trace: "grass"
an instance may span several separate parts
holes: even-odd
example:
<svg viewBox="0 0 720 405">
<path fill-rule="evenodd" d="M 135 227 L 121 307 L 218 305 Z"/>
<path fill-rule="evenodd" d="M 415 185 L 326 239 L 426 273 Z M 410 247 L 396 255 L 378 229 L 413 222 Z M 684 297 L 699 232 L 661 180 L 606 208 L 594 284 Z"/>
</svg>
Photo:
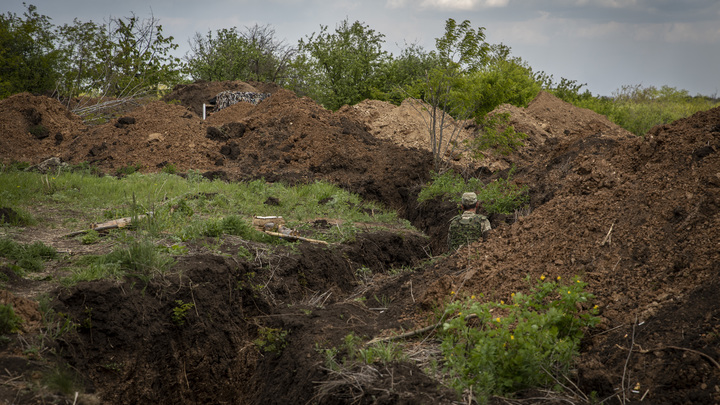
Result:
<svg viewBox="0 0 720 405">
<path fill-rule="evenodd" d="M 636 85 L 626 85 L 615 91 L 611 97 L 593 97 L 587 92 L 583 94 L 578 94 L 581 86 L 566 94 L 554 93 L 561 98 L 579 107 L 590 109 L 600 114 L 607 116 L 609 120 L 638 136 L 643 136 L 652 128 L 657 125 L 667 124 L 682 118 L 688 117 L 696 113 L 720 106 L 720 102 L 717 97 L 691 96 L 688 91 L 666 86 L 661 87 Z"/>
<path fill-rule="evenodd" d="M 34 272 L 40 271 L 43 269 L 45 261 L 54 259 L 58 252 L 53 248 L 44 244 L 39 241 L 34 242 L 30 244 L 24 244 L 18 243 L 9 238 L 4 237 L 0 239 L 0 256 L 12 261 L 14 265 L 21 269 Z"/>
<path fill-rule="evenodd" d="M 466 181 L 462 176 L 451 171 L 440 174 L 433 174 L 431 182 L 424 186 L 418 196 L 418 203 L 438 197 L 457 199 L 465 192 L 472 191 L 476 192 L 480 204 L 488 214 L 498 213 L 503 214 L 510 214 L 527 206 L 529 200 L 527 186 L 518 186 L 511 180 L 514 170 L 514 165 L 505 178 L 499 178 L 487 184 L 483 184 L 481 180 L 476 178 L 470 178 Z"/>
<path fill-rule="evenodd" d="M 207 237 L 215 238 L 219 242 L 226 235 L 234 235 L 248 241 L 274 245 L 290 245 L 288 241 L 257 231 L 252 225 L 252 216 L 282 216 L 288 227 L 302 232 L 302 236 L 332 242 L 352 241 L 361 228 L 356 224 L 365 224 L 365 228 L 381 223 L 396 228 L 412 229 L 411 224 L 376 203 L 363 202 L 359 196 L 328 183 L 318 182 L 293 186 L 261 180 L 237 183 L 206 180 L 198 171 L 190 171 L 183 177 L 164 172 L 144 174 L 127 170 L 121 178 L 96 175 L 97 170 L 86 164 L 48 174 L 24 171 L 22 163 L 0 166 L 0 205 L 24 213 L 19 207 L 40 207 L 41 212 L 61 212 L 61 218 L 43 222 L 44 226 L 68 228 L 68 232 L 88 230 L 76 239 L 83 244 L 116 246 L 110 254 L 83 258 L 72 264 L 70 275 L 61 281 L 67 285 L 99 279 L 121 279 L 131 275 L 146 280 L 165 271 L 173 262 L 171 251 L 164 247 L 168 240 L 175 245 Z M 54 251 L 37 252 L 43 250 L 40 245 L 21 246 L 4 236 L 12 234 L 9 223 L 0 226 L 0 255 L 14 261 L 16 266 L 32 271 L 42 269 L 43 261 L 54 258 Z M 89 229 L 91 225 L 125 217 L 132 217 L 132 227 L 103 234 Z M 339 224 L 327 230 L 319 230 L 310 225 L 317 218 L 333 218 Z M 240 252 L 245 257 L 252 257 L 248 252 Z M 26 213 L 29 219 L 37 213 Z"/>
</svg>

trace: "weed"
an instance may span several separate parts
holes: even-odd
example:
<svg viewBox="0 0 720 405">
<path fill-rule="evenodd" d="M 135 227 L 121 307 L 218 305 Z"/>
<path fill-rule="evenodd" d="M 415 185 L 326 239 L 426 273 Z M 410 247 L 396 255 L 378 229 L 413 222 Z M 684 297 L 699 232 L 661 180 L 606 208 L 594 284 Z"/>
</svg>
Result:
<svg viewBox="0 0 720 405">
<path fill-rule="evenodd" d="M 399 345 L 393 342 L 379 342 L 357 351 L 358 358 L 366 364 L 371 364 L 377 361 L 379 361 L 385 364 L 395 361 L 401 361 L 406 359 L 406 357 Z"/>
<path fill-rule="evenodd" d="M 80 380 L 76 374 L 69 368 L 65 366 L 59 365 L 44 376 L 44 383 L 52 390 L 57 391 L 65 395 L 71 395 L 80 390 L 81 384 Z"/>
<path fill-rule="evenodd" d="M 92 311 L 93 311 L 92 307 L 85 307 L 84 311 L 85 315 L 85 318 L 80 322 L 79 327 L 83 328 L 84 329 L 91 330 L 93 325 L 92 324 Z"/>
<path fill-rule="evenodd" d="M 175 165 L 171 163 L 169 163 L 162 167 L 162 173 L 171 174 L 177 174 L 178 171 Z"/>
<path fill-rule="evenodd" d="M 116 172 L 117 177 L 122 177 L 130 175 L 140 171 L 142 169 L 142 165 L 138 163 L 139 164 L 132 164 L 119 168 Z"/>
<path fill-rule="evenodd" d="M 246 260 L 250 261 L 254 259 L 254 255 L 246 248 L 243 246 L 238 246 L 237 255 L 240 258 L 246 259 Z"/>
<path fill-rule="evenodd" d="M 174 263 L 173 259 L 157 249 L 153 243 L 147 240 L 134 240 L 129 243 L 127 247 L 117 249 L 105 256 L 104 263 L 117 263 L 124 272 L 128 275 L 137 277 L 147 282 L 155 273 L 162 273 Z"/>
<path fill-rule="evenodd" d="M 200 171 L 192 169 L 191 169 L 189 170 L 188 170 L 186 175 L 187 179 L 188 182 L 193 183 L 201 183 L 208 180 L 202 175 Z"/>
<path fill-rule="evenodd" d="M 596 309 L 583 312 L 579 309 L 594 296 L 583 291 L 586 284 L 576 278 L 570 285 L 561 285 L 555 282 L 545 282 L 544 278 L 531 288 L 530 294 L 514 294 L 510 303 L 481 303 L 471 297 L 463 301 L 455 301 L 447 305 L 445 313 L 455 315 L 443 324 L 440 333 L 442 350 L 446 371 L 452 378 L 451 383 L 459 392 L 468 389 L 481 396 L 477 399 L 483 403 L 492 395 L 501 395 L 532 387 L 540 387 L 552 385 L 556 377 L 548 373 L 566 374 L 578 352 L 579 344 L 585 328 L 594 326 L 599 320 L 594 316 Z M 475 317 L 477 321 L 467 322 Z"/>
<path fill-rule="evenodd" d="M 49 339 L 53 341 L 56 340 L 66 333 L 74 330 L 77 325 L 65 314 L 60 312 L 56 312 L 50 305 L 50 301 L 47 295 L 42 295 L 39 300 L 39 308 L 42 315 L 43 330 Z"/>
<path fill-rule="evenodd" d="M 172 315 L 173 324 L 174 323 L 179 326 L 184 325 L 186 316 L 187 316 L 187 312 L 195 306 L 194 303 L 185 303 L 181 300 L 176 300 L 175 302 L 176 306 L 172 310 L 173 314 Z"/>
<path fill-rule="evenodd" d="M 392 302 L 392 299 L 384 295 L 380 297 L 376 296 L 378 295 L 373 295 L 374 300 L 382 307 L 380 308 L 388 308 Z"/>
<path fill-rule="evenodd" d="M 91 229 L 83 235 L 82 235 L 80 239 L 82 244 L 84 245 L 88 245 L 97 243 L 100 239 L 100 234 L 96 231 Z"/>
<path fill-rule="evenodd" d="M 0 238 L 0 257 L 5 257 L 11 260 L 15 261 L 16 265 L 23 269 L 30 271 L 41 271 L 44 265 L 44 261 L 54 259 L 58 252 L 53 248 L 46 245 L 39 241 L 29 244 L 20 244 L 8 238 Z"/>
<path fill-rule="evenodd" d="M 12 304 L 0 304 L 0 335 L 4 335 L 16 332 L 19 328 L 22 322 L 21 318 L 15 314 Z"/>
<path fill-rule="evenodd" d="M 12 226 L 20 227 L 25 226 L 35 225 L 37 222 L 33 216 L 26 211 L 22 209 L 18 208 L 14 209 L 7 207 L 0 207 L 0 224 L 6 224 Z"/>
<path fill-rule="evenodd" d="M 389 271 L 389 275 L 394 276 L 399 276 L 407 273 L 411 273 L 414 271 L 413 267 L 409 266 L 406 265 L 399 268 L 391 268 Z"/>
<path fill-rule="evenodd" d="M 373 275 L 373 274 L 371 269 L 365 266 L 364 266 L 355 270 L 355 274 L 357 279 L 359 279 L 360 283 L 365 284 L 367 284 L 372 281 Z"/>
<path fill-rule="evenodd" d="M 338 349 L 334 347 L 332 348 L 322 348 L 319 343 L 315 343 L 315 350 L 323 356 L 325 365 L 328 369 L 336 371 L 339 370 L 340 366 L 337 361 Z"/>
<path fill-rule="evenodd" d="M 282 329 L 266 327 L 260 327 L 259 331 L 259 337 L 253 341 L 258 348 L 264 352 L 279 353 L 287 346 L 287 338 L 288 332 Z"/>
</svg>

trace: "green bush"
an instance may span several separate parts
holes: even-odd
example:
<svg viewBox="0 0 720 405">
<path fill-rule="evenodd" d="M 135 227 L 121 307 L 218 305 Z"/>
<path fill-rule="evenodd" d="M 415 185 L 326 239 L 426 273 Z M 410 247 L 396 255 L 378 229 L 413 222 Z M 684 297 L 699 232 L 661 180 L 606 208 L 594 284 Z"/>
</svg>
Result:
<svg viewBox="0 0 720 405">
<path fill-rule="evenodd" d="M 524 145 L 523 140 L 528 136 L 524 133 L 515 131 L 514 127 L 510 123 L 510 113 L 503 113 L 486 116 L 480 120 L 481 129 L 476 137 L 466 141 L 467 145 L 477 159 L 484 159 L 487 155 L 488 151 L 502 155 L 508 155 L 520 147 Z"/>
<path fill-rule="evenodd" d="M 477 191 L 478 200 L 484 209 L 490 214 L 496 213 L 501 214 L 511 214 L 527 205 L 529 201 L 528 190 L 527 186 L 519 186 L 511 181 L 511 178 L 514 173 L 515 167 L 513 166 L 509 172 L 507 178 L 499 178 L 489 183 Z"/>
<path fill-rule="evenodd" d="M 480 402 L 485 402 L 492 395 L 503 395 L 527 388 L 552 386 L 556 377 L 568 373 L 578 350 L 584 330 L 597 324 L 597 306 L 587 310 L 579 309 L 587 306 L 593 295 L 584 291 L 587 284 L 576 278 L 568 285 L 559 284 L 560 278 L 556 281 L 545 281 L 544 275 L 528 294 L 515 293 L 507 304 L 503 301 L 482 303 L 476 300 L 474 296 L 462 301 L 455 301 L 446 306 L 445 313 L 455 315 L 443 324 L 440 332 L 441 346 L 446 371 L 451 377 L 451 385 L 459 391 L 470 389 L 477 395 Z"/>
</svg>

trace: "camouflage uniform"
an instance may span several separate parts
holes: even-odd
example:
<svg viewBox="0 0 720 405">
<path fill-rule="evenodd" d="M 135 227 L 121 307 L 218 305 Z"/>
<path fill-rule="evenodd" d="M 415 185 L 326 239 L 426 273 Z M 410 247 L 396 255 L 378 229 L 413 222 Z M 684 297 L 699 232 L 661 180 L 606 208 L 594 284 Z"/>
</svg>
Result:
<svg viewBox="0 0 720 405">
<path fill-rule="evenodd" d="M 490 230 L 491 226 L 488 220 L 485 216 L 476 213 L 472 210 L 477 204 L 477 195 L 472 192 L 467 192 L 462 195 L 462 206 L 465 211 L 461 214 L 451 219 L 448 234 L 448 246 L 453 251 L 464 245 L 471 243 L 482 238 L 483 233 Z"/>
<path fill-rule="evenodd" d="M 482 238 L 483 233 L 490 230 L 491 226 L 487 218 L 482 215 L 470 212 L 465 212 L 453 218 L 450 222 L 448 237 L 448 244 L 450 249 L 454 251 L 460 247 L 478 240 Z"/>
</svg>

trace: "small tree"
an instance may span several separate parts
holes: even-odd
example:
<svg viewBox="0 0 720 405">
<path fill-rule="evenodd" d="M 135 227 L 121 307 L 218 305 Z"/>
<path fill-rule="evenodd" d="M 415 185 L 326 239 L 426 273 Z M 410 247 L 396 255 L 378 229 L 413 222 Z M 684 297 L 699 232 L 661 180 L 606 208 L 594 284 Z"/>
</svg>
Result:
<svg viewBox="0 0 720 405">
<path fill-rule="evenodd" d="M 305 85 L 324 84 L 320 87 L 301 89 L 329 109 L 335 110 L 346 104 L 354 104 L 370 97 L 375 84 L 377 70 L 387 58 L 387 54 L 382 48 L 384 35 L 375 31 L 358 21 L 350 24 L 347 18 L 337 26 L 334 33 L 330 33 L 327 26 L 321 26 L 320 32 L 299 41 L 299 49 L 302 54 L 296 66 L 320 78 L 306 80 Z"/>
<path fill-rule="evenodd" d="M 33 93 L 49 93 L 54 87 L 55 80 L 58 76 L 57 66 L 60 60 L 60 54 L 54 43 L 55 35 L 49 17 L 37 13 L 37 8 L 29 4 L 23 18 L 19 17 L 15 13 L 0 14 L 0 99 L 5 98 L 13 94 L 25 91 Z"/>
<path fill-rule="evenodd" d="M 459 25 L 452 19 L 447 19 L 445 29 L 445 34 L 440 38 L 436 39 L 436 44 L 439 66 L 426 72 L 425 80 L 422 86 L 422 96 L 427 105 L 421 106 L 420 110 L 428 128 L 436 172 L 440 172 L 443 159 L 461 129 L 458 120 L 469 119 L 471 110 L 469 106 L 458 101 L 453 94 L 453 90 L 457 88 L 463 75 L 477 70 L 482 64 L 488 50 L 488 46 L 484 41 L 485 37 L 484 28 L 473 29 L 470 22 L 466 20 Z"/>
<path fill-rule="evenodd" d="M 75 20 L 73 25 L 65 25 L 58 30 L 64 59 L 61 80 L 57 82 L 56 91 L 58 97 L 69 102 L 72 97 L 82 96 L 80 100 L 71 106 L 74 112 L 82 116 L 96 113 L 102 109 L 130 102 L 139 97 L 157 93 L 159 85 L 172 86 L 182 80 L 182 65 L 180 60 L 170 54 L 178 47 L 173 37 L 164 37 L 162 26 L 154 16 L 142 19 L 134 15 L 123 18 L 112 18 L 102 26 L 91 21 L 86 23 Z"/>
<path fill-rule="evenodd" d="M 188 65 L 190 75 L 196 80 L 248 80 L 267 81 L 283 84 L 287 81 L 289 66 L 297 50 L 289 46 L 283 41 L 278 41 L 275 37 L 275 30 L 268 25 L 261 26 L 257 25 L 250 27 L 246 27 L 243 33 L 234 28 L 217 30 L 215 36 L 210 32 L 203 36 L 197 32 L 190 42 L 191 51 L 184 58 Z"/>
</svg>

